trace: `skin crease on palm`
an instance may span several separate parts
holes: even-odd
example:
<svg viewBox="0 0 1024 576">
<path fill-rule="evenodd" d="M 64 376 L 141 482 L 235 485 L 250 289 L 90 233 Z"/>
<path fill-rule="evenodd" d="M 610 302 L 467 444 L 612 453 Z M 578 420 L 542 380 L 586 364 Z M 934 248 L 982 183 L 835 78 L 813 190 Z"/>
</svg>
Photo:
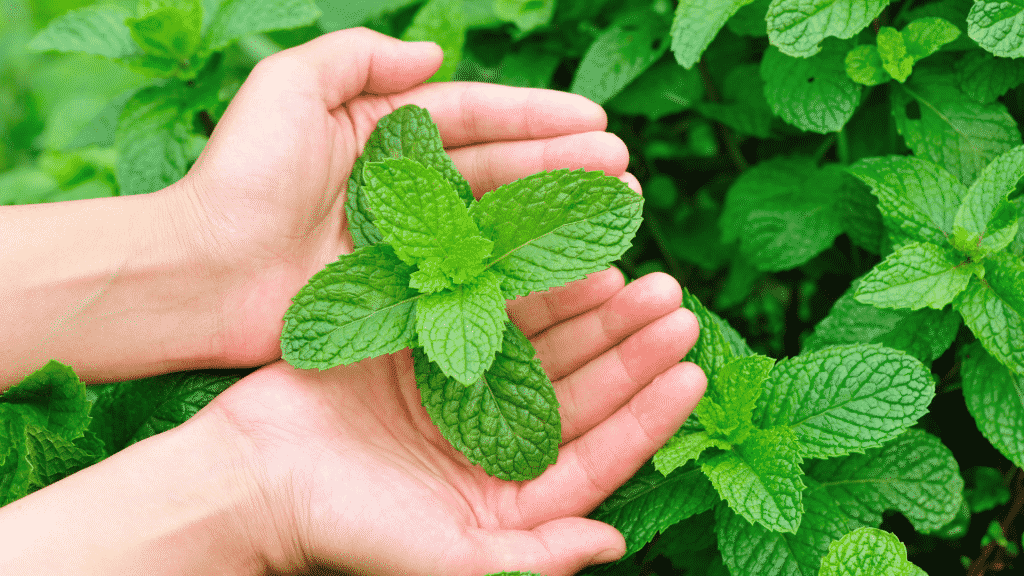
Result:
<svg viewBox="0 0 1024 576">
<path fill-rule="evenodd" d="M 200 238 L 181 236 L 182 246 L 199 254 L 214 277 L 225 278 L 216 358 L 224 366 L 269 364 L 233 385 L 182 426 L 134 445 L 104 461 L 0 509 L 0 535 L 16 553 L 0 561 L 0 572 L 31 573 L 25 569 L 125 574 L 144 566 L 148 575 L 172 574 L 239 573 L 341 573 L 423 576 L 476 576 L 504 570 L 530 570 L 551 576 L 569 575 L 592 563 L 615 560 L 626 547 L 615 528 L 584 517 L 637 470 L 681 426 L 705 390 L 706 380 L 698 366 L 680 362 L 699 335 L 694 314 L 680 308 L 681 288 L 670 275 L 652 274 L 626 285 L 618 270 L 604 270 L 572 284 L 510 301 L 509 316 L 531 340 L 560 400 L 563 440 L 557 462 L 535 480 L 513 483 L 489 477 L 444 440 L 421 406 L 409 350 L 323 371 L 294 369 L 278 359 L 282 318 L 293 296 L 314 273 L 352 248 L 344 217 L 344 188 L 352 165 L 379 118 L 409 102 L 429 110 L 447 149 L 478 197 L 494 187 L 543 170 L 580 167 L 620 177 L 639 192 L 637 180 L 625 172 L 629 153 L 618 138 L 605 132 L 603 109 L 576 94 L 468 83 L 422 84 L 442 62 L 439 47 L 429 43 L 404 43 L 362 28 L 329 34 L 260 62 L 238 93 L 193 169 L 184 180 L 156 194 L 177 207 L 170 217 L 176 230 L 203 231 Z"/>
</svg>

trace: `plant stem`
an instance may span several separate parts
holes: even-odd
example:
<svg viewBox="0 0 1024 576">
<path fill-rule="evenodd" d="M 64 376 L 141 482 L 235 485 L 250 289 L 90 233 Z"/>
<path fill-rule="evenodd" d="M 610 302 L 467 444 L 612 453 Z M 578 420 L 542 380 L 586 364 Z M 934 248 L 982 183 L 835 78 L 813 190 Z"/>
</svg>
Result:
<svg viewBox="0 0 1024 576">
<path fill-rule="evenodd" d="M 1000 523 L 1001 532 L 1006 535 L 1024 506 L 1024 470 L 1016 466 L 1010 488 L 1014 495 L 1014 499 L 1005 517 Z M 997 559 L 991 566 L 988 561 L 990 556 L 1000 548 L 997 542 L 992 542 L 985 546 L 978 557 L 970 564 L 966 576 L 984 576 L 992 568 L 996 570 L 1002 570 L 1002 562 Z"/>
<path fill-rule="evenodd" d="M 838 135 L 840 133 L 830 133 L 824 138 L 822 142 L 816 150 L 814 154 L 815 164 L 820 165 L 828 151 L 836 144 Z"/>
</svg>

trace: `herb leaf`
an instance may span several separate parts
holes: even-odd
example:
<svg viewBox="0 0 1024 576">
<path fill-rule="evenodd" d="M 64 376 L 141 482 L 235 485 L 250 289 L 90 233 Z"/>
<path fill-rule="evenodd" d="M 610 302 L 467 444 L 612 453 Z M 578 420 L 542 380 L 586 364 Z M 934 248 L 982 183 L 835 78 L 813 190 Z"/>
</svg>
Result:
<svg viewBox="0 0 1024 576">
<path fill-rule="evenodd" d="M 1001 453 L 1018 466 L 1024 465 L 1024 376 L 1013 373 L 990 355 L 976 342 L 966 350 L 962 365 L 963 393 L 966 404 L 980 431 Z"/>
<path fill-rule="evenodd" d="M 698 62 L 702 54 L 728 20 L 743 6 L 749 4 L 755 0 L 722 0 L 714 2 L 707 2 L 700 0 L 680 0 L 671 27 L 672 44 L 671 48 L 679 65 L 689 69 Z"/>
<path fill-rule="evenodd" d="M 772 46 L 766 51 L 761 63 L 760 73 L 765 82 L 765 96 L 774 113 L 790 124 L 804 130 L 823 134 L 838 131 L 849 121 L 860 102 L 861 89 L 846 73 L 847 44 L 828 42 L 822 52 L 807 58 L 795 58 L 784 54 Z"/>
<path fill-rule="evenodd" d="M 794 57 L 809 57 L 820 51 L 820 43 L 827 37 L 850 38 L 858 33 L 880 14 L 883 8 L 889 4 L 891 0 L 774 0 L 768 10 L 766 18 L 770 42 L 784 53 Z"/>
<path fill-rule="evenodd" d="M 1018 3 L 993 0 L 976 0 L 967 17 L 968 35 L 986 50 L 999 57 L 1018 58 L 1024 55 L 1024 34 L 1021 30 L 1024 25 L 1024 7 Z"/>
<path fill-rule="evenodd" d="M 907 308 L 914 310 L 926 307 L 942 309 L 966 288 L 973 274 L 981 268 L 980 264 L 966 262 L 963 255 L 951 249 L 926 242 L 916 242 L 900 247 L 862 278 L 856 293 L 857 300 L 864 303 L 887 308 Z"/>
<path fill-rule="evenodd" d="M 973 278 L 966 290 L 959 296 L 955 305 L 974 334 L 982 343 L 987 351 L 1014 372 L 1024 375 L 1024 351 L 1018 343 L 1024 341 L 1024 263 L 1018 258 L 1004 252 L 997 252 L 986 260 L 984 280 Z"/>
<path fill-rule="evenodd" d="M 100 55 L 115 59 L 125 58 L 138 52 L 138 48 L 133 41 L 129 30 L 125 25 L 125 20 L 131 16 L 131 12 L 125 7 L 111 4 L 102 4 L 69 11 L 55 19 L 32 39 L 27 47 L 32 50 L 42 51 L 53 50 L 63 52 L 77 52 Z"/>
<path fill-rule="evenodd" d="M 238 39 L 246 35 L 303 26 L 314 23 L 321 14 L 313 0 L 224 0 L 210 23 L 205 35 L 205 51 L 210 52 L 218 51 Z"/>
</svg>

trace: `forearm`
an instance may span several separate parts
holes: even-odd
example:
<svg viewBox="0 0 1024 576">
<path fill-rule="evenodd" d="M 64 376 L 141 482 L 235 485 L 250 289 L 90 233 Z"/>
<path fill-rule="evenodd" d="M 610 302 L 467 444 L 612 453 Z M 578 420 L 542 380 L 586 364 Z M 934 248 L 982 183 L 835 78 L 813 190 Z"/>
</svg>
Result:
<svg viewBox="0 0 1024 576">
<path fill-rule="evenodd" d="M 0 392 L 53 358 L 72 366 L 86 382 L 114 381 L 183 369 L 216 366 L 221 315 L 216 267 L 203 260 L 195 242 L 180 231 L 188 229 L 187 212 L 174 206 L 167 195 L 156 194 L 39 205 L 0 207 L 0 285 L 5 289 L 0 311 L 0 344 L 6 359 L 0 366 Z"/>
</svg>

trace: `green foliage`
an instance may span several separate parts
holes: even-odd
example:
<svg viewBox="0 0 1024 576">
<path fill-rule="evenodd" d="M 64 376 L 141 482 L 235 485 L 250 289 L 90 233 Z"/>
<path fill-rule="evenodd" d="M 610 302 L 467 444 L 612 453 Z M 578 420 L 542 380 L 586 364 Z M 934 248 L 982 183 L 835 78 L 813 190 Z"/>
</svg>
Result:
<svg viewBox="0 0 1024 576">
<path fill-rule="evenodd" d="M 924 576 L 924 571 L 907 560 L 905 547 L 893 534 L 872 528 L 860 528 L 846 535 L 829 546 L 829 550 L 821 564 L 820 576 L 869 576 L 877 574 L 886 574 L 894 576 Z"/>
</svg>

